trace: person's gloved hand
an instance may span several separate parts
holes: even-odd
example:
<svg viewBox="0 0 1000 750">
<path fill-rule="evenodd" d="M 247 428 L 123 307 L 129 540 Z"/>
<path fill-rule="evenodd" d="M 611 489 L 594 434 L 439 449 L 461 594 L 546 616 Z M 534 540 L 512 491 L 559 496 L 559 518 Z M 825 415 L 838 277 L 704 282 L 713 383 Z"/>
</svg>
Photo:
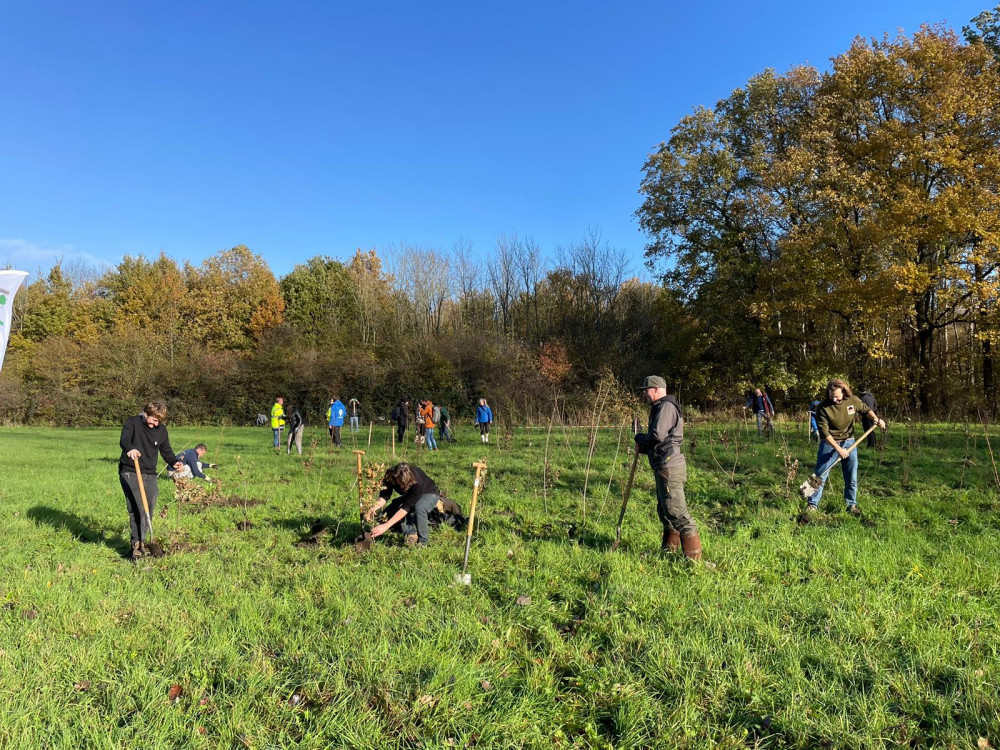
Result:
<svg viewBox="0 0 1000 750">
<path fill-rule="evenodd" d="M 208 476 L 206 475 L 203 477 L 206 482 L 211 483 L 214 481 Z"/>
<path fill-rule="evenodd" d="M 216 463 L 210 463 L 206 464 L 206 467 L 210 469 L 214 469 L 218 468 L 218 464 Z"/>
</svg>

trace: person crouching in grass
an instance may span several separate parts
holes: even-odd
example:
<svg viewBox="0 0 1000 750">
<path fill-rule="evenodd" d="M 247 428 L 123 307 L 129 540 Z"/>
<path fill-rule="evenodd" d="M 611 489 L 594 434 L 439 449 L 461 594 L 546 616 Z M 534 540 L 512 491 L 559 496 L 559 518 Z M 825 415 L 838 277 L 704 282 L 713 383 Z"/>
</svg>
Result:
<svg viewBox="0 0 1000 750">
<path fill-rule="evenodd" d="M 165 422 L 167 418 L 167 407 L 163 402 L 153 401 L 145 405 L 142 414 L 126 419 L 120 437 L 121 456 L 118 469 L 120 482 L 125 495 L 130 527 L 131 559 L 135 561 L 147 555 L 148 551 L 143 541 L 145 517 L 140 490 L 140 480 L 145 490 L 150 518 L 154 512 L 158 492 L 157 479 L 157 453 L 178 472 L 184 468 L 184 464 L 174 453 L 170 445 Z M 135 459 L 139 460 L 140 474 L 135 473 Z"/>
<path fill-rule="evenodd" d="M 366 515 L 366 520 L 372 521 L 384 506 L 386 519 L 371 530 L 371 537 L 375 539 L 398 525 L 398 530 L 404 534 L 407 546 L 426 546 L 428 542 L 428 514 L 436 507 L 440 494 L 438 487 L 421 469 L 411 464 L 403 462 L 396 465 L 387 470 L 383 478 L 383 488 L 379 494 L 379 498 Z M 394 492 L 400 495 L 392 503 L 388 503 Z"/>
</svg>

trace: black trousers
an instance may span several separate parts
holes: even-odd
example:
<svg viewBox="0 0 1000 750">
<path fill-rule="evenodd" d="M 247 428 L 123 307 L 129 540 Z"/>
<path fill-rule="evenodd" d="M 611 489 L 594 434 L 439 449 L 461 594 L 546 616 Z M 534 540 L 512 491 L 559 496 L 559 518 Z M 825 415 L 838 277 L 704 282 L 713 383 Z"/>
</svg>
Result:
<svg viewBox="0 0 1000 750">
<path fill-rule="evenodd" d="M 130 527 L 130 543 L 143 541 L 145 524 L 145 516 L 139 486 L 139 479 L 134 471 L 120 471 L 119 476 L 121 485 L 125 495 Z M 141 479 L 144 487 L 148 505 L 150 517 L 154 514 L 158 491 L 156 476 L 142 474 Z"/>
</svg>

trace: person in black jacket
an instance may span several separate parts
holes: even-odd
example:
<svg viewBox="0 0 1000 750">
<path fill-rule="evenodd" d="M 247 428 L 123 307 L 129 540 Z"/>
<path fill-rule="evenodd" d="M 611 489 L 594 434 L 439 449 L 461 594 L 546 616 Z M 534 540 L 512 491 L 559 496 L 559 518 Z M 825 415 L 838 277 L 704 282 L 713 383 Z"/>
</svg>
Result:
<svg viewBox="0 0 1000 750">
<path fill-rule="evenodd" d="M 145 513 L 143 508 L 139 486 L 140 480 L 145 490 L 150 518 L 154 512 L 158 491 L 156 478 L 157 452 L 166 463 L 180 472 L 185 465 L 174 453 L 170 445 L 165 422 L 167 418 L 167 407 L 163 402 L 153 401 L 145 405 L 142 413 L 125 421 L 120 438 L 121 455 L 118 468 L 120 483 L 125 495 L 130 527 L 131 557 L 133 561 L 148 555 L 143 539 Z M 135 458 L 139 461 L 139 476 L 135 471 Z"/>
<path fill-rule="evenodd" d="M 654 473 L 657 501 L 657 512 L 663 528 L 661 551 L 674 552 L 682 548 L 686 557 L 692 560 L 699 560 L 703 553 L 697 526 L 687 507 L 684 488 L 687 477 L 686 460 L 682 452 L 683 422 L 680 405 L 673 396 L 668 395 L 664 379 L 658 376 L 648 376 L 644 381 L 641 389 L 651 408 L 647 433 L 637 433 L 634 438 L 638 452 L 646 454 Z"/>
<path fill-rule="evenodd" d="M 867 389 L 862 388 L 859 397 L 863 404 L 871 410 L 871 413 L 877 412 L 878 408 L 877 402 L 873 394 Z M 866 413 L 861 416 L 863 430 L 867 432 L 876 422 L 870 417 L 870 413 Z M 866 444 L 869 449 L 873 449 L 877 447 L 876 433 L 873 431 L 867 438 Z"/>
<path fill-rule="evenodd" d="M 407 546 L 426 546 L 429 538 L 428 514 L 435 509 L 440 498 L 440 492 L 435 483 L 419 468 L 403 461 L 387 470 L 383 479 L 383 489 L 379 494 L 379 498 L 366 515 L 367 521 L 372 521 L 384 506 L 386 519 L 370 531 L 373 539 L 385 533 L 398 524 L 398 529 L 405 535 Z M 400 495 L 392 503 L 388 503 L 394 492 Z"/>
<path fill-rule="evenodd" d="M 401 444 L 404 439 L 406 430 L 408 426 L 408 420 L 410 401 L 407 399 L 401 399 L 392 412 L 391 417 L 397 424 L 397 431 L 396 442 Z"/>
<path fill-rule="evenodd" d="M 295 444 L 298 454 L 302 455 L 302 442 L 304 430 L 304 421 L 298 408 L 293 406 L 291 409 L 291 415 L 288 422 L 287 454 L 290 454 L 293 443 Z"/>
</svg>

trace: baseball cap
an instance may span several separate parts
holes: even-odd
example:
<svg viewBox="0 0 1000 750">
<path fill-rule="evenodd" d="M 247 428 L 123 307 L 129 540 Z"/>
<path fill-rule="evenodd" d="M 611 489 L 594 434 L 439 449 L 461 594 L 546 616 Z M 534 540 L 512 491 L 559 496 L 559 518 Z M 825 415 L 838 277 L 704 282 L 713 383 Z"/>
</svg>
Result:
<svg viewBox="0 0 1000 750">
<path fill-rule="evenodd" d="M 649 388 L 666 388 L 666 382 L 661 376 L 649 376 L 644 379 L 642 386 L 637 389 L 642 390 Z"/>
</svg>

